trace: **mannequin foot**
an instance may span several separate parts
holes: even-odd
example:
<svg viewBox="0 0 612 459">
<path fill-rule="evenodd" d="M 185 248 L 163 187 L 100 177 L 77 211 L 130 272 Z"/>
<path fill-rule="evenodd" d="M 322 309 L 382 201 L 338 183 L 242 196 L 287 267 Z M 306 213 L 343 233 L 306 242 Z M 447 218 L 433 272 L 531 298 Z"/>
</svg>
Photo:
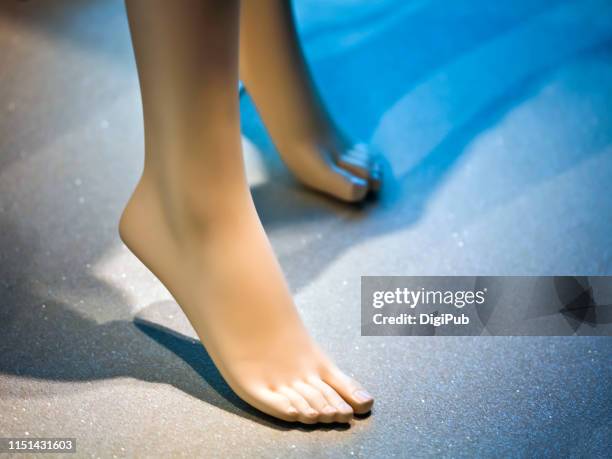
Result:
<svg viewBox="0 0 612 459">
<path fill-rule="evenodd" d="M 358 202 L 363 200 L 370 191 L 377 192 L 380 186 L 382 173 L 381 166 L 369 149 L 363 144 L 352 145 L 342 142 L 309 142 L 300 144 L 296 143 L 284 145 L 279 149 L 285 163 L 300 182 L 309 187 L 347 202 Z"/>
<path fill-rule="evenodd" d="M 214 198 L 215 205 L 209 206 L 203 202 L 192 208 L 184 198 L 176 201 L 188 204 L 174 207 L 170 201 L 176 194 L 164 192 L 165 200 L 160 199 L 162 189 L 153 178 L 143 176 L 121 217 L 119 230 L 122 239 L 128 247 L 167 287 L 186 314 L 214 362 L 229 385 L 243 400 L 265 413 L 285 421 L 307 423 L 349 422 L 354 413 L 368 413 L 374 400 L 359 384 L 340 371 L 321 351 L 307 333 L 295 307 L 278 264 L 254 208 L 246 183 L 243 190 L 232 189 Z"/>
</svg>

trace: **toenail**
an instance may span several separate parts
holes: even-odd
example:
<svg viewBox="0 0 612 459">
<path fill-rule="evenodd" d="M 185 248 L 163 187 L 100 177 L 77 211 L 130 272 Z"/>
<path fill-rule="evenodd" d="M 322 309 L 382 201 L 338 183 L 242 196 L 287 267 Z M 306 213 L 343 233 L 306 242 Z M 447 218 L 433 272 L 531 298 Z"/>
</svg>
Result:
<svg viewBox="0 0 612 459">
<path fill-rule="evenodd" d="M 322 413 L 325 414 L 335 414 L 336 412 L 336 411 L 332 406 L 328 405 L 322 409 Z"/>
<path fill-rule="evenodd" d="M 372 396 L 366 391 L 364 390 L 358 390 L 353 394 L 358 401 L 365 403 L 369 402 L 373 400 Z"/>
</svg>

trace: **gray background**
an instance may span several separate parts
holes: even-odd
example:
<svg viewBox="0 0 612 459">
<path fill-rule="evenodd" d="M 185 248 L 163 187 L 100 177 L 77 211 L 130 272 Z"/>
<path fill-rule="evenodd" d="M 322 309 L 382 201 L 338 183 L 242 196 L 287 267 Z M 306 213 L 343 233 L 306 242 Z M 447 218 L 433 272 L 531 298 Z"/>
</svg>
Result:
<svg viewBox="0 0 612 459">
<path fill-rule="evenodd" d="M 245 155 L 256 204 L 287 276 L 304 319 L 318 341 L 341 366 L 365 384 L 377 398 L 374 414 L 346 428 L 296 428 L 259 415 L 231 395 L 197 342 L 136 324 L 133 319 L 153 321 L 187 336 L 193 334 L 167 293 L 119 241 L 115 223 L 142 167 L 142 125 L 137 81 L 123 6 L 119 0 L 2 1 L 0 7 L 0 436 L 76 436 L 80 456 L 338 457 L 511 456 L 604 456 L 611 444 L 610 338 L 360 338 L 359 280 L 361 275 L 479 275 L 612 274 L 612 4 L 607 0 L 420 1 L 302 0 L 297 4 L 302 36 L 317 79 L 334 115 L 351 135 L 372 143 L 388 157 L 387 180 L 379 201 L 360 207 L 347 207 L 299 188 L 278 160 L 247 97 L 243 99 Z"/>
</svg>

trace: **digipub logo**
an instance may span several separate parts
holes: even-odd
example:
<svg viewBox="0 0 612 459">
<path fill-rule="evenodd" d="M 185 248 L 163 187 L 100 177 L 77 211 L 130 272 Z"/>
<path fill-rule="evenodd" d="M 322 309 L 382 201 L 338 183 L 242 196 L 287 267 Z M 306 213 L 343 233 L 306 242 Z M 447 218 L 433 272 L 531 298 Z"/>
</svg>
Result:
<svg viewBox="0 0 612 459">
<path fill-rule="evenodd" d="M 362 334 L 369 336 L 397 335 L 514 336 L 566 336 L 571 335 L 612 336 L 612 276 L 363 276 L 362 281 Z"/>
</svg>

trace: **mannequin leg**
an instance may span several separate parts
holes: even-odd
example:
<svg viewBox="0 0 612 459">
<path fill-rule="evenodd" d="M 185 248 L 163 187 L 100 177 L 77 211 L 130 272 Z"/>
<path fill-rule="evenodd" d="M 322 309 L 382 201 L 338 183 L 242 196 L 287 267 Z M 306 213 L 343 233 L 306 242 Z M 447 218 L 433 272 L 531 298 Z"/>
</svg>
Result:
<svg viewBox="0 0 612 459">
<path fill-rule="evenodd" d="M 291 3 L 287 0 L 244 0 L 241 8 L 240 31 L 240 75 L 285 163 L 304 184 L 347 201 L 360 201 L 370 188 L 377 189 L 380 181 L 380 168 L 365 147 L 352 145 L 340 131 L 326 111 L 310 76 L 298 39 L 293 18 Z"/>
<path fill-rule="evenodd" d="M 142 93 L 145 134 L 145 164 L 142 176 L 121 217 L 119 232 L 126 245 L 166 286 L 183 309 L 224 378 L 240 397 L 263 412 L 287 421 L 316 422 L 348 422 L 353 412 L 367 412 L 374 401 L 359 385 L 341 372 L 321 352 L 305 330 L 253 205 L 242 162 L 237 91 L 239 4 L 237 0 L 127 0 L 126 4 Z"/>
</svg>

